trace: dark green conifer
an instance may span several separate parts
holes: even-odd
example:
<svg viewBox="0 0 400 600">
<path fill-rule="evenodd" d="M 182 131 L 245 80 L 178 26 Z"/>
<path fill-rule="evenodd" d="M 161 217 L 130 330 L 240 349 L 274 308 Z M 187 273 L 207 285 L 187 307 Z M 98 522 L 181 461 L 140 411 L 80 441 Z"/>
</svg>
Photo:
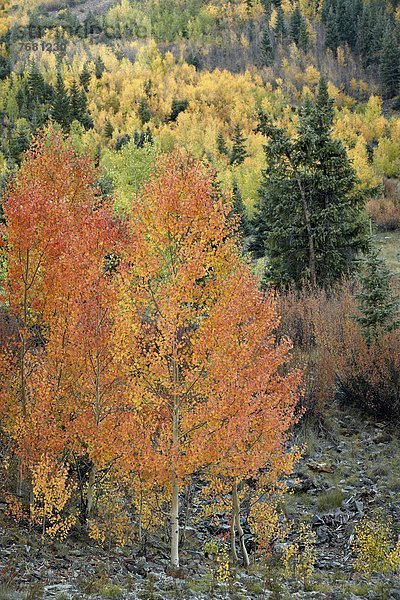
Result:
<svg viewBox="0 0 400 600">
<path fill-rule="evenodd" d="M 395 34 L 392 28 L 388 27 L 385 32 L 383 39 L 380 61 L 380 78 L 383 96 L 387 99 L 392 98 L 400 94 L 400 48 Z"/>
<path fill-rule="evenodd" d="M 383 261 L 379 256 L 377 252 L 371 252 L 364 261 L 364 267 L 361 273 L 361 290 L 355 295 L 359 302 L 358 308 L 360 313 L 356 320 L 362 325 L 364 336 L 369 344 L 380 335 L 385 332 L 390 331 L 400 326 L 399 315 L 399 303 L 391 285 L 392 277 L 390 272 Z"/>
<path fill-rule="evenodd" d="M 239 165 L 244 162 L 247 155 L 246 146 L 246 139 L 242 132 L 242 127 L 238 123 L 235 127 L 234 132 L 233 144 L 230 156 L 230 165 Z"/>
<path fill-rule="evenodd" d="M 107 139 L 111 139 L 113 135 L 114 129 L 110 121 L 107 119 L 105 123 L 104 130 L 104 134 L 106 138 Z"/>
<path fill-rule="evenodd" d="M 227 156 L 229 155 L 229 150 L 222 132 L 220 130 L 217 137 L 217 149 L 219 153 L 219 154 Z"/>
<path fill-rule="evenodd" d="M 64 85 L 60 71 L 57 72 L 57 80 L 54 92 L 51 108 L 51 115 L 54 120 L 62 126 L 65 131 L 69 128 L 71 121 L 71 110 L 69 98 Z"/>
<path fill-rule="evenodd" d="M 139 103 L 138 114 L 140 120 L 142 124 L 143 125 L 149 122 L 151 118 L 151 114 L 149 108 L 147 100 L 144 98 L 142 98 Z"/>
<path fill-rule="evenodd" d="M 88 67 L 87 63 L 85 63 L 83 67 L 82 71 L 80 75 L 80 82 L 82 86 L 86 93 L 88 91 L 88 87 L 91 79 L 91 74 Z"/>
<path fill-rule="evenodd" d="M 356 175 L 343 144 L 332 136 L 332 127 L 334 115 L 333 103 L 329 96 L 325 80 L 321 79 L 316 101 L 307 98 L 299 113 L 299 124 L 296 136 L 291 138 L 284 129 L 274 126 L 266 115 L 261 115 L 259 129 L 268 139 L 265 149 L 267 166 L 264 171 L 254 223 L 256 236 L 251 248 L 256 256 L 267 256 L 269 276 L 277 286 L 308 283 L 314 287 L 330 284 L 355 268 L 355 262 L 359 253 L 368 250 L 369 244 L 368 225 L 364 210 L 365 195 L 358 191 Z"/>
</svg>

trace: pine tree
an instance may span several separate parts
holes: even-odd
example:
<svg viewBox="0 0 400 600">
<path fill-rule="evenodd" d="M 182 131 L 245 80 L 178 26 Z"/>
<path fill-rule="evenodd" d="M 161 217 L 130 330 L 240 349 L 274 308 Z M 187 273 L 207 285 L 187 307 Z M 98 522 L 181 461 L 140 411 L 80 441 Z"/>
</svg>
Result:
<svg viewBox="0 0 400 600">
<path fill-rule="evenodd" d="M 294 42 L 298 45 L 300 36 L 300 30 L 303 18 L 299 5 L 296 5 L 291 17 L 290 24 L 290 29 L 292 38 Z"/>
<path fill-rule="evenodd" d="M 153 145 L 154 143 L 154 137 L 150 128 L 151 127 L 147 127 L 144 133 L 144 143 L 150 144 Z"/>
<path fill-rule="evenodd" d="M 267 167 L 264 172 L 254 222 L 256 236 L 251 248 L 256 256 L 267 256 L 270 278 L 279 286 L 309 282 L 313 287 L 329 284 L 354 269 L 357 254 L 368 249 L 369 244 L 368 227 L 363 208 L 365 195 L 356 190 L 357 177 L 341 142 L 333 138 L 331 132 L 334 115 L 333 102 L 329 97 L 326 82 L 321 79 L 316 100 L 306 99 L 299 113 L 299 124 L 296 136 L 291 139 L 286 131 L 273 125 L 265 115 L 261 115 L 259 130 L 269 139 L 265 147 Z"/>
<path fill-rule="evenodd" d="M 88 67 L 87 63 L 85 63 L 83 67 L 82 71 L 80 75 L 80 82 L 82 86 L 86 93 L 88 91 L 88 87 L 91 79 L 91 74 Z"/>
<path fill-rule="evenodd" d="M 242 132 L 241 126 L 238 123 L 235 127 L 234 134 L 232 150 L 230 156 L 230 165 L 239 165 L 244 162 L 247 155 L 247 152 L 245 147 L 246 139 Z"/>
<path fill-rule="evenodd" d="M 217 151 L 218 149 L 219 154 L 227 156 L 229 155 L 229 150 L 222 132 L 221 131 L 218 133 L 217 140 Z"/>
<path fill-rule="evenodd" d="M 335 52 L 339 44 L 339 38 L 337 28 L 336 20 L 332 9 L 327 16 L 326 25 L 326 36 L 325 41 L 326 47 Z"/>
<path fill-rule="evenodd" d="M 346 0 L 337 0 L 337 4 L 335 13 L 337 30 L 338 36 L 339 44 L 343 43 L 347 41 L 347 35 L 348 27 L 346 5 Z"/>
<path fill-rule="evenodd" d="M 121 150 L 124 146 L 130 142 L 130 135 L 125 133 L 118 137 L 115 143 L 115 149 L 117 152 Z"/>
<path fill-rule="evenodd" d="M 395 33 L 391 28 L 387 28 L 384 35 L 383 39 L 380 62 L 380 76 L 382 91 L 385 98 L 390 99 L 400 94 L 400 48 Z"/>
<path fill-rule="evenodd" d="M 107 139 L 111 139 L 113 135 L 114 129 L 110 121 L 107 119 L 105 123 L 104 130 L 104 134 L 106 138 Z"/>
<path fill-rule="evenodd" d="M 237 180 L 233 178 L 232 189 L 232 197 L 233 203 L 232 214 L 236 216 L 239 220 L 239 231 L 244 238 L 250 234 L 250 225 L 245 205 L 244 204 L 243 199 Z"/>
<path fill-rule="evenodd" d="M 74 120 L 81 122 L 85 114 L 87 106 L 86 98 L 79 89 L 75 80 L 71 86 L 69 94 L 70 108 L 70 116 L 71 122 Z"/>
<path fill-rule="evenodd" d="M 105 70 L 105 66 L 103 61 L 100 56 L 98 56 L 95 61 L 95 75 L 97 79 L 100 79 Z"/>
<path fill-rule="evenodd" d="M 263 65 L 269 65 L 272 61 L 274 56 L 274 52 L 271 40 L 270 32 L 268 26 L 266 26 L 263 32 L 262 37 L 262 59 Z"/>
<path fill-rule="evenodd" d="M 299 38 L 298 47 L 304 52 L 308 52 L 309 42 L 309 34 L 306 20 L 303 17 L 300 25 Z"/>
<path fill-rule="evenodd" d="M 281 7 L 279 6 L 277 10 L 277 22 L 276 24 L 275 33 L 278 43 L 283 44 L 283 42 L 287 34 L 286 25 L 283 11 Z"/>
<path fill-rule="evenodd" d="M 40 103 L 44 101 L 45 95 L 45 82 L 43 76 L 37 66 L 35 62 L 33 62 L 28 72 L 27 79 L 27 85 L 29 93 L 29 102 L 31 105 L 36 103 Z"/>
<path fill-rule="evenodd" d="M 143 125 L 149 122 L 151 118 L 151 114 L 149 108 L 147 100 L 144 98 L 142 98 L 139 103 L 138 114 L 140 120 L 142 124 Z"/>
<path fill-rule="evenodd" d="M 361 290 L 355 295 L 359 302 L 358 308 L 360 314 L 357 319 L 361 326 L 366 340 L 369 344 L 381 334 L 385 332 L 390 331 L 400 326 L 399 315 L 399 303 L 397 298 L 394 294 L 391 284 L 392 277 L 390 272 L 382 259 L 380 259 L 377 252 L 371 252 L 364 261 L 364 270 L 361 275 Z"/>
<path fill-rule="evenodd" d="M 51 115 L 54 120 L 61 125 L 64 130 L 67 131 L 70 125 L 71 121 L 71 109 L 68 95 L 65 88 L 60 71 L 57 74 L 57 81 L 55 89 L 52 103 L 51 108 Z"/>
<path fill-rule="evenodd" d="M 15 133 L 12 137 L 10 141 L 10 154 L 13 160 L 18 164 L 20 163 L 21 154 L 30 146 L 31 136 L 26 126 L 21 125 L 17 129 Z"/>
<path fill-rule="evenodd" d="M 181 112 L 185 111 L 189 104 L 188 100 L 180 100 L 176 98 L 174 98 L 172 102 L 171 108 L 171 112 L 169 117 L 169 121 L 171 122 L 175 122 Z"/>
</svg>

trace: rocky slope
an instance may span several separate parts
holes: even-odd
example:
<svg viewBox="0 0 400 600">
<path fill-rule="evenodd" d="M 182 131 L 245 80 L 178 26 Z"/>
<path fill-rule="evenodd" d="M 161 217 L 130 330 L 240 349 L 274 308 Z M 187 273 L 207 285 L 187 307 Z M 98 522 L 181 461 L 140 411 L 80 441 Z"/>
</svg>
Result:
<svg viewBox="0 0 400 600">
<path fill-rule="evenodd" d="M 4 515 L 5 504 L 0 505 L 0 599 L 31 600 L 45 598 L 61 600 L 90 598 L 187 599 L 230 598 L 239 600 L 268 598 L 273 599 L 309 598 L 338 600 L 343 599 L 369 598 L 373 600 L 400 598 L 400 577 L 377 576 L 367 579 L 354 574 L 352 566 L 353 558 L 351 546 L 355 524 L 366 514 L 377 511 L 400 523 L 400 440 L 395 428 L 335 409 L 322 426 L 304 424 L 297 436 L 297 443 L 307 443 L 307 448 L 295 475 L 289 483 L 292 493 L 287 497 L 285 510 L 288 516 L 309 522 L 316 534 L 317 561 L 314 575 L 305 588 L 303 584 L 282 578 L 279 564 L 265 568 L 252 568 L 249 573 L 238 570 L 226 584 L 217 584 L 213 579 L 211 565 L 204 558 L 201 549 L 204 539 L 194 539 L 189 543 L 184 556 L 185 572 L 182 580 L 166 576 L 167 547 L 155 540 L 143 557 L 134 550 L 101 549 L 79 538 L 44 546 L 35 532 L 15 527 Z"/>
</svg>

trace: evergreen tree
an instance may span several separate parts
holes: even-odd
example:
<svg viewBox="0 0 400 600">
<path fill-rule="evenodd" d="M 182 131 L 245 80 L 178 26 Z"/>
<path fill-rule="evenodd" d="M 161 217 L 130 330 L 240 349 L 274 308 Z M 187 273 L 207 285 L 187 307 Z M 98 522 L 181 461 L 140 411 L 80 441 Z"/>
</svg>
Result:
<svg viewBox="0 0 400 600">
<path fill-rule="evenodd" d="M 124 146 L 130 142 L 130 135 L 125 133 L 118 137 L 115 143 L 115 149 L 116 151 L 120 151 L 123 147 Z"/>
<path fill-rule="evenodd" d="M 369 243 L 368 227 L 363 208 L 365 196 L 356 190 L 357 177 L 341 142 L 333 138 L 331 133 L 334 114 L 332 101 L 329 97 L 326 82 L 321 78 L 317 98 L 313 103 L 308 97 L 299 113 L 299 124 L 297 134 L 292 140 L 285 130 L 273 125 L 265 115 L 261 115 L 259 130 L 269 139 L 265 147 L 267 167 L 264 172 L 255 219 L 255 238 L 251 248 L 256 256 L 267 255 L 270 277 L 279 286 L 309 282 L 313 287 L 327 284 L 339 278 L 354 268 L 355 260 L 359 251 L 367 251 Z"/>
<path fill-rule="evenodd" d="M 364 261 L 364 269 L 361 275 L 361 291 L 355 295 L 359 302 L 358 308 L 360 314 L 356 319 L 362 325 L 364 336 L 369 344 L 380 335 L 385 332 L 390 331 L 400 326 L 399 317 L 399 303 L 397 298 L 394 294 L 391 284 L 392 277 L 383 260 L 380 259 L 377 252 L 371 252 Z"/>
<path fill-rule="evenodd" d="M 291 36 L 294 42 L 298 45 L 300 36 L 300 30 L 303 18 L 299 5 L 297 4 L 292 14 L 290 22 L 290 26 Z"/>
<path fill-rule="evenodd" d="M 336 52 L 339 42 L 339 38 L 337 29 L 336 20 L 332 9 L 327 16 L 326 25 L 326 36 L 325 41 L 326 47 L 332 50 L 332 52 Z"/>
<path fill-rule="evenodd" d="M 107 139 L 111 139 L 113 135 L 114 129 L 110 121 L 107 119 L 105 123 L 104 130 L 104 134 L 106 138 Z"/>
<path fill-rule="evenodd" d="M 142 98 L 139 103 L 138 114 L 140 120 L 142 124 L 143 125 L 149 122 L 151 118 L 151 114 L 149 108 L 147 100 L 144 98 Z"/>
<path fill-rule="evenodd" d="M 87 63 L 85 63 L 83 67 L 82 71 L 80 75 L 80 82 L 85 92 L 89 91 L 88 90 L 88 88 L 91 78 L 91 74 L 88 67 Z"/>
<path fill-rule="evenodd" d="M 245 148 L 246 139 L 239 124 L 235 126 L 234 134 L 232 150 L 230 156 L 230 165 L 239 165 L 244 162 L 247 155 L 246 146 Z"/>
<path fill-rule="evenodd" d="M 11 158 L 18 164 L 20 163 L 21 156 L 24 151 L 28 149 L 31 140 L 31 136 L 26 126 L 20 125 L 17 129 L 15 133 L 12 137 L 10 141 L 10 145 L 9 149 Z"/>
<path fill-rule="evenodd" d="M 277 22 L 276 24 L 275 33 L 278 43 L 283 44 L 283 42 L 287 34 L 286 25 L 283 11 L 281 7 L 279 6 L 277 10 Z"/>
<path fill-rule="evenodd" d="M 400 94 L 400 48 L 395 33 L 391 28 L 387 28 L 383 38 L 380 63 L 380 76 L 382 91 L 385 98 L 390 99 Z"/>
<path fill-rule="evenodd" d="M 87 106 L 86 99 L 85 95 L 81 92 L 76 82 L 74 81 L 71 86 L 69 94 L 70 108 L 70 116 L 71 122 L 74 120 L 81 122 L 85 114 Z"/>
<path fill-rule="evenodd" d="M 144 133 L 144 142 L 153 145 L 154 143 L 154 138 L 152 133 L 149 127 L 147 127 Z"/>
<path fill-rule="evenodd" d="M 64 130 L 68 130 L 71 122 L 70 113 L 70 105 L 69 98 L 64 85 L 60 71 L 58 71 L 57 76 L 57 80 L 51 107 L 51 115 L 54 120 L 61 125 Z"/>
<path fill-rule="evenodd" d="M 10 75 L 11 71 L 11 66 L 10 61 L 6 55 L 0 54 L 0 80 L 4 80 L 5 79 Z"/>
<path fill-rule="evenodd" d="M 95 75 L 97 79 L 100 79 L 105 70 L 105 66 L 103 61 L 100 56 L 98 56 L 95 61 Z"/>
<path fill-rule="evenodd" d="M 335 10 L 336 23 L 339 45 L 347 41 L 347 31 L 349 25 L 347 21 L 346 0 L 337 0 L 336 11 Z"/>
<path fill-rule="evenodd" d="M 218 133 L 217 140 L 217 151 L 218 149 L 219 154 L 227 156 L 229 155 L 229 150 L 222 132 L 221 131 Z"/>
<path fill-rule="evenodd" d="M 304 52 L 308 52 L 309 42 L 309 34 L 307 26 L 307 22 L 303 17 L 300 25 L 299 38 L 298 47 Z"/>
<path fill-rule="evenodd" d="M 34 104 L 43 102 L 45 98 L 45 82 L 43 76 L 37 66 L 35 62 L 33 62 L 28 72 L 27 79 L 27 84 L 29 96 L 29 103 L 31 106 Z"/>
<path fill-rule="evenodd" d="M 189 104 L 188 100 L 180 100 L 176 98 L 174 98 L 172 102 L 171 111 L 171 113 L 169 119 L 170 122 L 175 122 L 181 112 L 185 111 Z"/>
<path fill-rule="evenodd" d="M 263 32 L 262 37 L 262 61 L 265 66 L 270 65 L 274 57 L 274 52 L 270 34 L 269 28 L 270 27 L 266 26 Z"/>
<path fill-rule="evenodd" d="M 250 225 L 245 205 L 244 204 L 243 199 L 237 180 L 233 178 L 232 191 L 232 200 L 233 202 L 232 215 L 236 216 L 239 220 L 239 231 L 243 237 L 247 237 L 250 233 Z"/>
</svg>

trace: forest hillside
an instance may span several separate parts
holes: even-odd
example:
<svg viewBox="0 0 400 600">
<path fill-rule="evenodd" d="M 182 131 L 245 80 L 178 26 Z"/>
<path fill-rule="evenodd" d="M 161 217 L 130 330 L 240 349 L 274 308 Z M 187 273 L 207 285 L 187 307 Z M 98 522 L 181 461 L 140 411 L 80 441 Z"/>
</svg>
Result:
<svg viewBox="0 0 400 600">
<path fill-rule="evenodd" d="M 396 0 L 19 0 L 0 4 L 0 600 L 115 598 L 150 599 L 348 599 L 393 600 L 400 598 L 400 303 L 400 3 Z"/>
</svg>

